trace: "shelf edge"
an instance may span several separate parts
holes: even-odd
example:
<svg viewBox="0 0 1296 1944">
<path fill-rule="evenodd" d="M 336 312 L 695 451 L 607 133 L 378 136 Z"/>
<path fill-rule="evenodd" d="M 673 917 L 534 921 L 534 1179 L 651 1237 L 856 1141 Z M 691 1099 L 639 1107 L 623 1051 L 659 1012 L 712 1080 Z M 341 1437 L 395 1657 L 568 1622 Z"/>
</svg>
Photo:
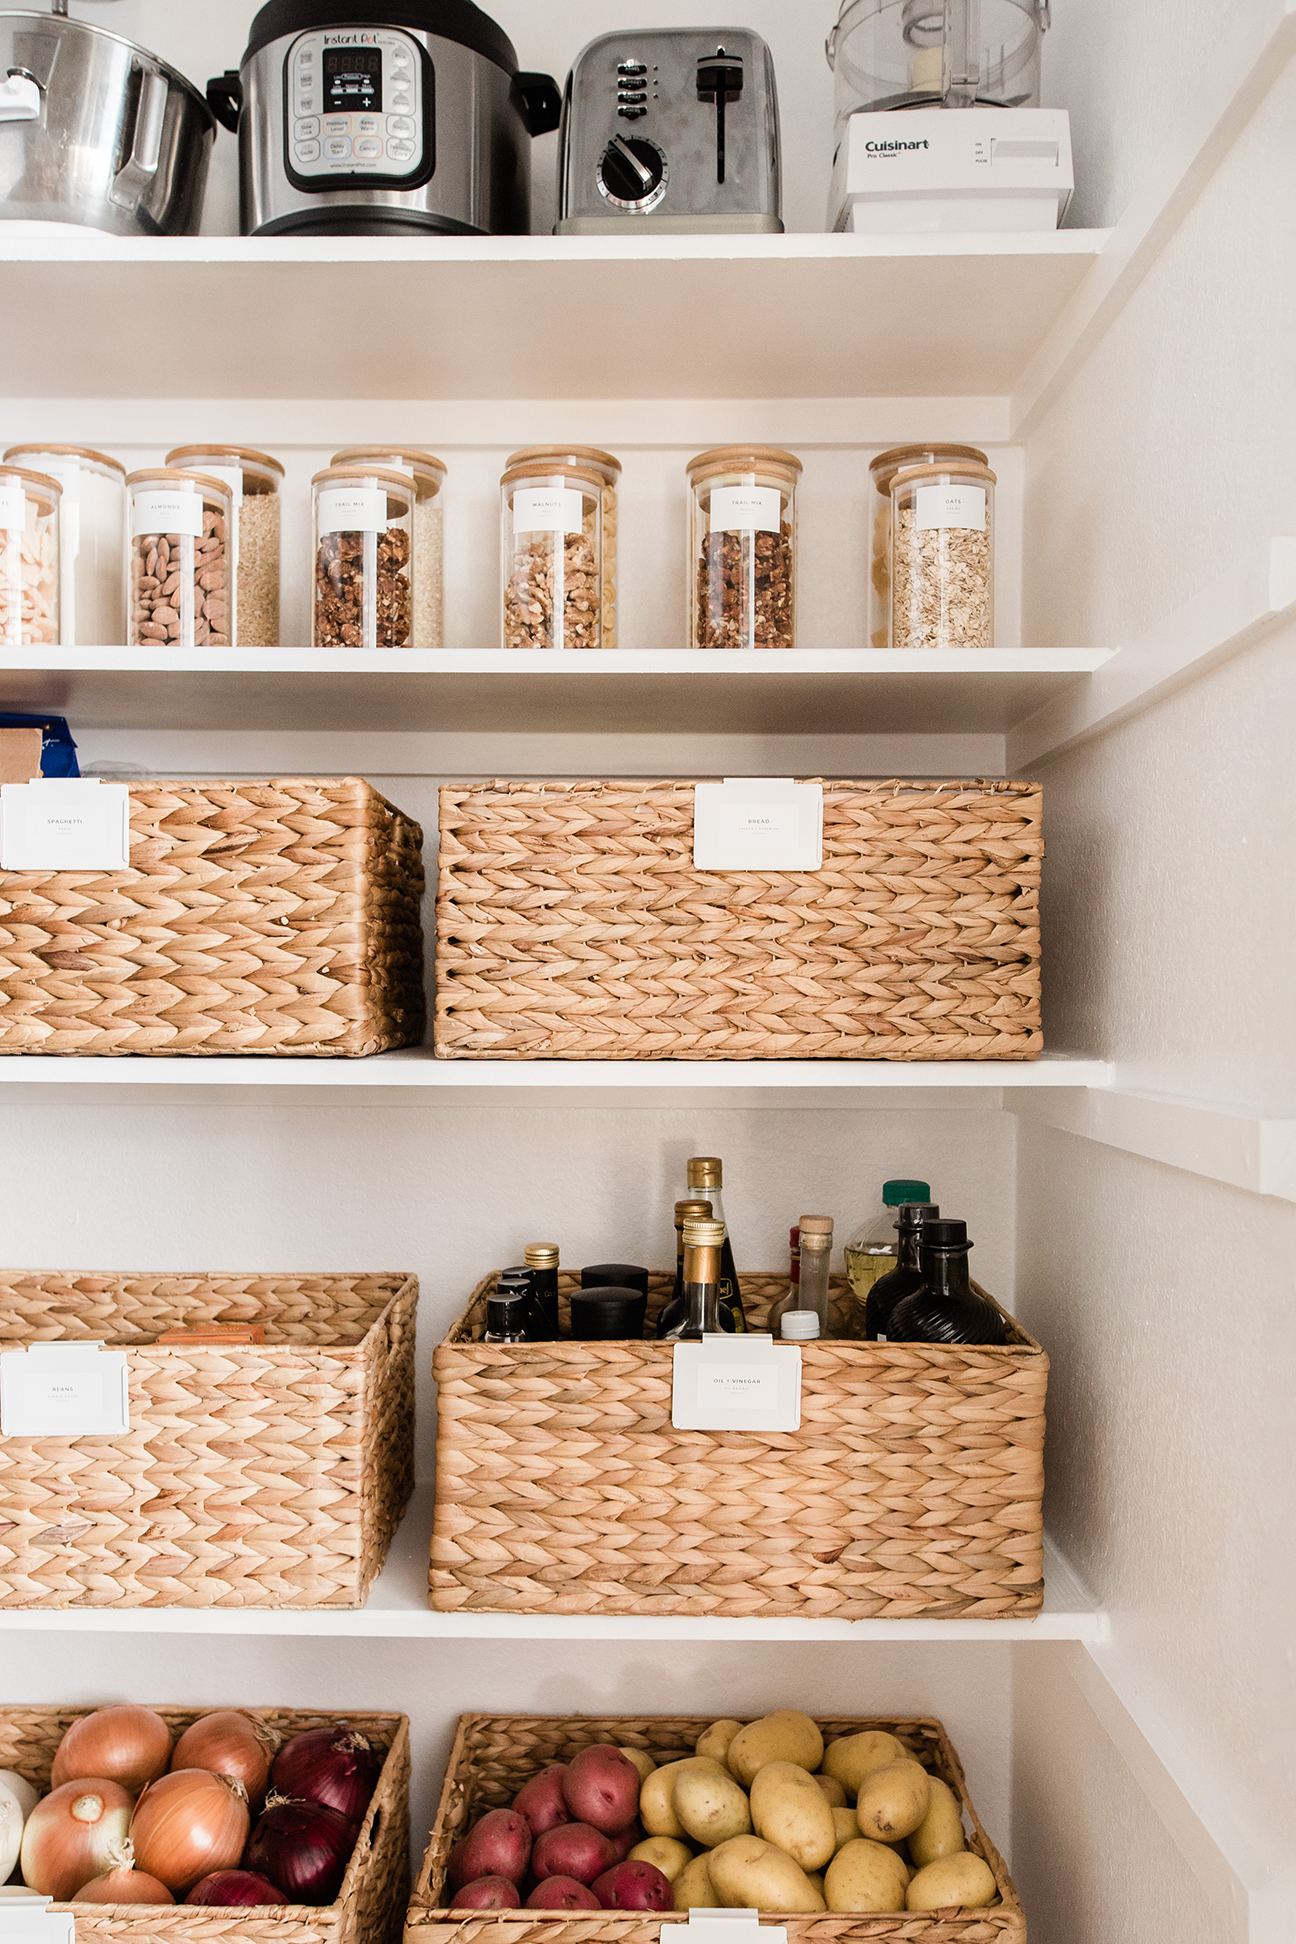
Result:
<svg viewBox="0 0 1296 1944">
<path fill-rule="evenodd" d="M 1004 1087 L 1004 1106 L 1020 1119 L 1105 1145 L 1190 1173 L 1254 1193 L 1296 1202 L 1296 1119 L 1268 1118 L 1244 1109 L 1121 1088 L 1036 1090 Z"/>
</svg>

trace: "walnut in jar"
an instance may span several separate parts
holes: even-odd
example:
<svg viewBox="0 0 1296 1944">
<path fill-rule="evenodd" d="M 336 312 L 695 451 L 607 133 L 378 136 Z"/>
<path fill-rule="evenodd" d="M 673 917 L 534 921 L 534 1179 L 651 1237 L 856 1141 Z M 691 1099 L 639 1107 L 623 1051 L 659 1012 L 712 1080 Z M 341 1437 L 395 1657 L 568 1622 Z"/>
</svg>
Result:
<svg viewBox="0 0 1296 1944">
<path fill-rule="evenodd" d="M 547 458 L 508 469 L 502 480 L 502 623 L 505 648 L 599 648 L 603 641 L 603 479 L 590 469 Z"/>
</svg>

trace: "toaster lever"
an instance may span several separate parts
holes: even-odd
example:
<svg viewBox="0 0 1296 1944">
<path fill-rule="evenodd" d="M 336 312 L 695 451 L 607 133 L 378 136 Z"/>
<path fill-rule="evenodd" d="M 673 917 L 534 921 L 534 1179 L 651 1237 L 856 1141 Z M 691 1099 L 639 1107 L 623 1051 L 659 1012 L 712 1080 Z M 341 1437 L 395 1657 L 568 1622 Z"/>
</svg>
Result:
<svg viewBox="0 0 1296 1944">
<path fill-rule="evenodd" d="M 741 99 L 744 79 L 741 57 L 728 55 L 721 47 L 714 56 L 703 57 L 698 61 L 697 76 L 698 99 L 705 102 L 714 102 L 716 109 L 716 153 L 717 183 L 724 183 L 726 176 L 726 104 Z"/>
</svg>

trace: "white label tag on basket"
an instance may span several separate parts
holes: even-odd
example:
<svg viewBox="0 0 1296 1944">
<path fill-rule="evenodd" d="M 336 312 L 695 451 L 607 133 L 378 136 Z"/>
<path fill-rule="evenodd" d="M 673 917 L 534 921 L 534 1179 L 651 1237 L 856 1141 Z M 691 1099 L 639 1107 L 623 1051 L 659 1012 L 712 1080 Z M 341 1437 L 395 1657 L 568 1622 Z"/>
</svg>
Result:
<svg viewBox="0 0 1296 1944">
<path fill-rule="evenodd" d="M 711 534 L 727 532 L 766 532 L 778 534 L 781 530 L 782 512 L 781 495 L 778 489 L 752 486 L 715 488 L 711 493 L 709 525 Z"/>
<path fill-rule="evenodd" d="M 0 868 L 10 871 L 126 869 L 129 861 L 129 788 L 124 784 L 105 784 L 96 779 L 60 778 L 0 786 Z"/>
<path fill-rule="evenodd" d="M 986 526 L 986 490 L 981 486 L 937 485 L 917 488 L 915 494 L 915 527 L 920 531 L 943 529 L 984 531 Z"/>
<path fill-rule="evenodd" d="M 125 1351 L 105 1351 L 99 1341 L 35 1343 L 26 1350 L 0 1353 L 0 1432 L 7 1437 L 75 1437 L 87 1435 L 122 1435 L 129 1430 L 127 1358 Z"/>
<path fill-rule="evenodd" d="M 792 1431 L 800 1429 L 801 1353 L 797 1345 L 775 1344 L 771 1335 L 754 1333 L 735 1335 L 719 1332 L 697 1341 L 675 1343 L 673 1363 L 672 1423 L 675 1428 Z"/>
<path fill-rule="evenodd" d="M 786 1926 L 760 1925 L 757 1910 L 749 1908 L 721 1909 L 708 1908 L 691 1909 L 686 1923 L 671 1933 L 672 1944 L 786 1944 L 787 1935 Z"/>
<path fill-rule="evenodd" d="M 579 489 L 546 488 L 519 488 L 515 490 L 512 506 L 512 527 L 515 534 L 525 532 L 549 532 L 567 535 L 579 534 L 583 531 L 584 499 Z"/>
<path fill-rule="evenodd" d="M 696 784 L 694 803 L 694 867 L 700 870 L 753 870 L 812 871 L 822 868 L 823 792 L 821 784 L 798 784 L 790 779 L 756 778 L 730 778 L 719 784 Z"/>
<path fill-rule="evenodd" d="M 75 1944 L 75 1917 L 69 1906 L 55 1912 L 50 1897 L 40 1895 L 21 1885 L 0 1887 L 0 1944 Z"/>
</svg>

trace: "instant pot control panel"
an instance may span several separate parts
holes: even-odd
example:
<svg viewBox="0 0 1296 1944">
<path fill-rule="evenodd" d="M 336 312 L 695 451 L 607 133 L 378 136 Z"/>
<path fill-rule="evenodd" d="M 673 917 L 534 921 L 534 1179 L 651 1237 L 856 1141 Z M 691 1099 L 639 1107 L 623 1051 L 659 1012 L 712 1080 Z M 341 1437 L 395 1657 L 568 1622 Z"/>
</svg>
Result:
<svg viewBox="0 0 1296 1944">
<path fill-rule="evenodd" d="M 417 188 L 434 174 L 434 70 L 426 49 L 411 36 L 398 30 L 322 29 L 304 33 L 293 42 L 285 57 L 285 166 L 294 188 L 310 192 L 348 187 Z"/>
</svg>

